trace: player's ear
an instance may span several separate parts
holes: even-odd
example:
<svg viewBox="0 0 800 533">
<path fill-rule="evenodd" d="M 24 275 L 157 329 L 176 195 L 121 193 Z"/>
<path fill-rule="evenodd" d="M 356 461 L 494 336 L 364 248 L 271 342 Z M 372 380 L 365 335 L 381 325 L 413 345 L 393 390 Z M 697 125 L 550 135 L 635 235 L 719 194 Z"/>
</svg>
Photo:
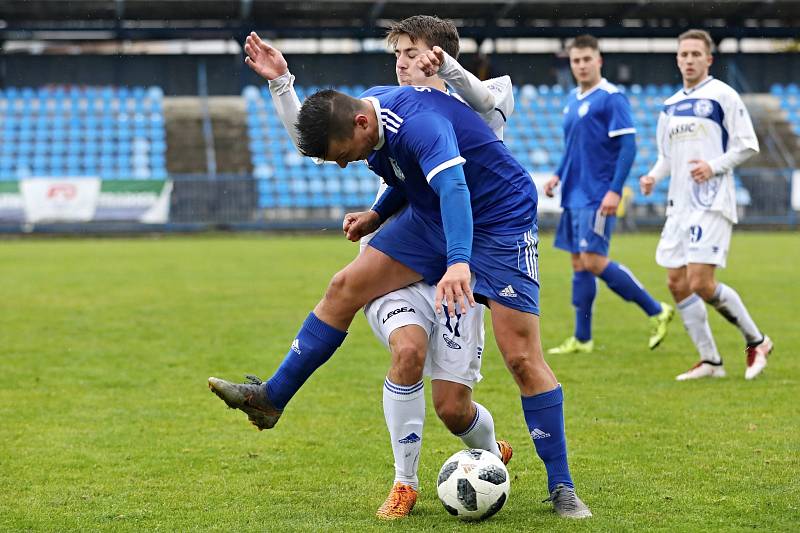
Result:
<svg viewBox="0 0 800 533">
<path fill-rule="evenodd" d="M 356 129 L 360 128 L 365 130 L 368 126 L 369 122 L 366 114 L 359 113 L 354 116 L 354 125 Z"/>
</svg>

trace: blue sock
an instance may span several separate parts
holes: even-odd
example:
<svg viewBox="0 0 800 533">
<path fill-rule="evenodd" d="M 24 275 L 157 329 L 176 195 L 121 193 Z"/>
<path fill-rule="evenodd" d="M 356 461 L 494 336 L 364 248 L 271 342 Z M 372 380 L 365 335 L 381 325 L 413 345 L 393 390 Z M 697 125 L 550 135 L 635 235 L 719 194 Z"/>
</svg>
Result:
<svg viewBox="0 0 800 533">
<path fill-rule="evenodd" d="M 572 286 L 572 303 L 575 309 L 575 331 L 574 335 L 579 341 L 584 342 L 589 341 L 592 337 L 592 313 L 593 303 L 596 296 L 596 282 L 595 277 L 591 272 L 585 271 L 577 271 L 573 273 Z"/>
<path fill-rule="evenodd" d="M 662 310 L 660 303 L 653 299 L 629 269 L 623 265 L 610 261 L 605 269 L 599 276 L 608 286 L 614 292 L 627 301 L 634 301 L 649 316 L 653 316 L 659 314 Z"/>
<path fill-rule="evenodd" d="M 526 423 L 538 455 L 544 462 L 548 478 L 548 492 L 552 492 L 556 485 L 563 484 L 569 487 L 575 487 L 569 471 L 563 413 L 563 390 L 559 384 L 555 389 L 534 396 L 522 397 L 522 406 Z"/>
<path fill-rule="evenodd" d="M 267 391 L 270 400 L 276 408 L 283 409 L 312 373 L 329 359 L 344 340 L 346 333 L 330 326 L 321 321 L 313 312 L 308 315 L 296 337 L 289 351 L 278 369 L 266 383 Z"/>
</svg>

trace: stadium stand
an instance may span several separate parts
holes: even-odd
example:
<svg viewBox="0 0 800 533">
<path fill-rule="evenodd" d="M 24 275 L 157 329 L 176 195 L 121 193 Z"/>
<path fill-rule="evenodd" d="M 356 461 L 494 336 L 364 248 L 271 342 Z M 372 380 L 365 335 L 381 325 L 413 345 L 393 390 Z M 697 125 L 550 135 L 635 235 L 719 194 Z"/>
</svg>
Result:
<svg viewBox="0 0 800 533">
<path fill-rule="evenodd" d="M 365 165 L 350 165 L 344 172 L 330 164 L 318 165 L 298 154 L 285 132 L 275 111 L 267 87 L 247 86 L 242 94 L 246 101 L 249 143 L 255 177 L 258 183 L 259 206 L 263 208 L 286 207 L 362 207 L 371 203 L 376 191 L 376 181 Z M 505 142 L 517 159 L 533 173 L 553 173 L 562 156 L 562 116 L 565 91 L 561 86 L 524 85 L 515 89 L 516 112 L 510 118 Z M 649 206 L 664 206 L 669 180 L 661 181 L 652 195 L 646 197 L 638 193 L 638 178 L 649 170 L 657 157 L 656 136 L 657 119 L 665 99 L 675 93 L 680 87 L 671 85 L 633 85 L 625 89 L 631 103 L 637 128 L 638 155 L 627 182 L 635 193 L 635 204 Z M 737 178 L 737 194 L 741 205 L 750 205 L 750 194 Z M 300 100 L 316 91 L 318 87 L 296 87 Z M 346 86 L 337 88 L 349 94 L 357 95 L 365 89 L 361 86 Z M 800 99 L 795 86 L 794 111 L 800 129 Z"/>
<path fill-rule="evenodd" d="M 800 136 L 800 87 L 796 84 L 792 83 L 787 85 L 776 84 L 771 87 L 770 93 L 779 100 L 780 108 L 785 111 L 787 119 L 792 129 L 792 131 L 796 136 Z"/>
<path fill-rule="evenodd" d="M 94 176 L 105 180 L 122 179 L 167 179 L 166 162 L 166 144 L 163 108 L 163 91 L 158 87 L 61 87 L 23 88 L 10 87 L 0 91 L 0 180 L 15 180 L 31 177 Z"/>
<path fill-rule="evenodd" d="M 248 134 L 254 174 L 258 184 L 259 208 L 310 208 L 338 206 L 352 208 L 361 208 L 372 203 L 377 189 L 374 175 L 365 165 L 353 164 L 342 170 L 332 164 L 315 164 L 310 158 L 301 157 L 286 134 L 275 111 L 267 87 L 259 88 L 248 86 L 243 92 L 246 103 Z M 308 94 L 315 92 L 319 87 L 298 88 L 297 92 L 301 100 Z M 339 88 L 351 94 L 359 94 L 365 87 L 355 86 Z"/>
</svg>

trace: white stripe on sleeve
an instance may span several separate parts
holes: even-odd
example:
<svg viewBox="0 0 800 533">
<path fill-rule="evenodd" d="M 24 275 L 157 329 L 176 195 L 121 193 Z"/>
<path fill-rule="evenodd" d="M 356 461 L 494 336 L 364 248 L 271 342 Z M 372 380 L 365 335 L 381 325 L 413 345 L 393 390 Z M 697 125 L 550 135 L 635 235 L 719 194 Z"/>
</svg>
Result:
<svg viewBox="0 0 800 533">
<path fill-rule="evenodd" d="M 463 157 L 459 156 L 444 162 L 438 165 L 434 168 L 426 175 L 426 179 L 429 183 L 439 172 L 457 165 L 465 163 L 466 161 Z"/>
<path fill-rule="evenodd" d="M 612 138 L 615 137 L 628 134 L 635 134 L 637 129 L 633 128 L 625 128 L 623 129 L 613 130 L 608 132 L 608 137 Z"/>
</svg>

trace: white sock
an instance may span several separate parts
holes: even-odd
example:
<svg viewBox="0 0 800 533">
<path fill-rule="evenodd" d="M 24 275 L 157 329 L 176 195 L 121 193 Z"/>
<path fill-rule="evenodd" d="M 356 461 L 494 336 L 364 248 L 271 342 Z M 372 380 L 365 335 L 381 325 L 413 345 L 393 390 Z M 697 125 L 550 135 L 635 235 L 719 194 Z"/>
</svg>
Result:
<svg viewBox="0 0 800 533">
<path fill-rule="evenodd" d="M 495 435 L 493 417 L 487 409 L 477 402 L 473 402 L 476 408 L 476 414 L 475 418 L 465 432 L 455 435 L 461 438 L 465 445 L 469 448 L 486 450 L 501 458 L 500 452 Z"/>
<path fill-rule="evenodd" d="M 400 482 L 418 489 L 418 479 L 417 475 L 422 439 L 423 426 L 425 414 L 425 402 L 423 380 L 411 386 L 396 385 L 386 378 L 384 383 L 383 394 L 383 401 L 384 415 L 390 435 L 395 468 L 395 482 Z"/>
<path fill-rule="evenodd" d="M 763 341 L 763 335 L 753 321 L 737 292 L 732 288 L 722 283 L 718 283 L 717 289 L 709 302 L 721 315 L 734 325 L 740 329 L 748 345 L 758 344 Z"/>
<path fill-rule="evenodd" d="M 697 294 L 693 294 L 677 304 L 678 309 L 682 318 L 685 328 L 696 347 L 700 355 L 701 360 L 708 361 L 714 363 L 721 363 L 721 359 L 713 338 L 708 321 L 708 316 L 705 303 Z"/>
</svg>

